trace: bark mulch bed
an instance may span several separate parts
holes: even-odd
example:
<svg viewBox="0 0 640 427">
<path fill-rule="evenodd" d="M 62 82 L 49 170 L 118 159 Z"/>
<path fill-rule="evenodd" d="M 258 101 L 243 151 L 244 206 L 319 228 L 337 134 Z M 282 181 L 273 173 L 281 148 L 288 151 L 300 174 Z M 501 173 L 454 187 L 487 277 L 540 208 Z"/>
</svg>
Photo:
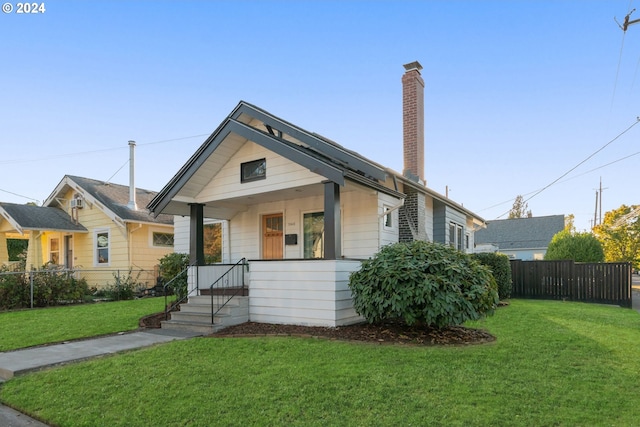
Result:
<svg viewBox="0 0 640 427">
<path fill-rule="evenodd" d="M 378 344 L 395 344 L 431 346 L 438 345 L 467 345 L 493 342 L 496 338 L 487 331 L 459 326 L 455 326 L 439 329 L 422 326 L 409 326 L 399 321 L 388 321 L 374 324 L 362 323 L 347 326 L 334 327 L 325 327 L 267 324 L 250 322 L 228 327 L 211 336 L 214 337 L 244 337 L 267 336 L 290 336 L 323 338 L 335 340 L 366 342 Z"/>
<path fill-rule="evenodd" d="M 283 336 L 314 337 L 335 340 L 366 342 L 378 344 L 400 344 L 429 346 L 440 345 L 463 345 L 480 344 L 493 342 L 497 339 L 485 330 L 456 326 L 439 329 L 426 326 L 409 326 L 400 321 L 386 321 L 377 324 L 361 323 L 347 326 L 333 327 L 302 326 L 248 322 L 225 328 L 214 334 L 210 337 L 245 337 L 268 336 Z M 164 319 L 164 313 L 157 313 L 140 319 L 140 327 L 147 328 L 161 328 L 160 322 Z"/>
</svg>

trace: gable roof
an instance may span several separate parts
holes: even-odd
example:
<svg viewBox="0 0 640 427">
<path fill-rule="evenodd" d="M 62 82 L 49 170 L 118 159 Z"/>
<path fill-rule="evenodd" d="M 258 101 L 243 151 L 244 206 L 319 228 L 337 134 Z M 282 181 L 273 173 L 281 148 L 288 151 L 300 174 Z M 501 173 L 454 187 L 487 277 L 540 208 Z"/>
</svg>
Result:
<svg viewBox="0 0 640 427">
<path fill-rule="evenodd" d="M 385 168 L 327 139 L 296 126 L 242 100 L 231 113 L 217 128 L 153 200 L 149 203 L 148 208 L 156 214 L 164 211 L 178 194 L 184 198 L 194 197 L 208 184 L 211 176 L 218 172 L 231 157 L 245 142 L 249 140 L 318 174 L 340 185 L 345 185 L 345 178 L 368 185 L 377 185 L 379 190 L 389 192 L 401 198 L 401 193 L 379 185 L 376 180 L 386 180 L 387 174 Z M 178 212 L 175 205 L 170 211 L 174 214 L 188 214 L 188 212 Z M 216 156 L 211 155 L 217 150 Z"/>
<path fill-rule="evenodd" d="M 173 217 L 169 215 L 152 216 L 146 206 L 158 192 L 136 188 L 137 210 L 130 209 L 127 205 L 129 201 L 129 186 L 76 176 L 66 175 L 43 204 L 47 206 L 60 205 L 59 198 L 70 189 L 74 190 L 90 203 L 95 204 L 103 210 L 113 220 L 121 225 L 128 222 L 167 225 L 173 224 Z"/>
<path fill-rule="evenodd" d="M 564 229 L 564 215 L 554 215 L 548 216 L 488 221 L 486 228 L 476 231 L 474 238 L 475 244 L 493 244 L 497 246 L 502 250 L 532 249 L 535 248 L 546 248 L 555 234 Z"/>
<path fill-rule="evenodd" d="M 87 232 L 88 230 L 83 226 L 74 222 L 67 213 L 58 208 L 50 207 L 43 207 L 32 205 L 24 205 L 0 202 L 0 216 L 4 217 L 12 226 L 15 230 L 22 234 L 27 230 L 48 230 L 66 232 Z"/>
<path fill-rule="evenodd" d="M 187 200 L 193 200 L 240 147 L 249 140 L 309 169 L 314 172 L 342 186 L 348 180 L 391 195 L 398 198 L 404 198 L 405 194 L 380 184 L 389 176 L 444 202 L 482 222 L 484 220 L 463 207 L 389 169 L 316 133 L 307 131 L 244 101 L 240 101 L 231 113 L 208 138 L 169 182 L 147 206 L 154 215 L 163 212 L 181 215 L 189 215 Z M 207 206 L 205 206 L 205 216 L 207 216 Z"/>
</svg>

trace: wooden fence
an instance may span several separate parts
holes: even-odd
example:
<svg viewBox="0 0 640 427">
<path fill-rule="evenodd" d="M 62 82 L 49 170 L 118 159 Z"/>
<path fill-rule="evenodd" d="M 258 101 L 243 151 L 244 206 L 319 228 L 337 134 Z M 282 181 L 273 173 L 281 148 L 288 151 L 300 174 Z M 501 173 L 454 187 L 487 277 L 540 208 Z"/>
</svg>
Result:
<svg viewBox="0 0 640 427">
<path fill-rule="evenodd" d="M 571 261 L 531 261 L 511 260 L 513 287 L 511 296 L 515 298 L 552 299 L 612 304 L 628 307 L 632 307 L 632 268 L 630 263 L 575 263 Z"/>
</svg>

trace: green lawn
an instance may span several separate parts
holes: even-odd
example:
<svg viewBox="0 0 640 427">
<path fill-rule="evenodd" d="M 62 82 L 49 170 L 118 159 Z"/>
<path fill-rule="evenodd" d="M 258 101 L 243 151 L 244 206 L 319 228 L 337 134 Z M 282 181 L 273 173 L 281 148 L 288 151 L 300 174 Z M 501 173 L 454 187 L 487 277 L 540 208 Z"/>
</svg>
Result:
<svg viewBox="0 0 640 427">
<path fill-rule="evenodd" d="M 0 351 L 4 351 L 44 344 L 89 337 L 137 329 L 139 319 L 146 315 L 163 311 L 165 301 L 163 296 L 156 298 L 144 298 L 135 300 L 64 306 L 40 309 L 0 312 Z"/>
<path fill-rule="evenodd" d="M 495 343 L 475 346 L 436 348 L 395 346 L 340 342 L 308 338 L 277 337 L 212 339 L 204 338 L 180 341 L 22 376 L 6 382 L 0 390 L 2 401 L 59 426 L 321 426 L 637 426 L 639 418 L 638 393 L 640 385 L 640 313 L 627 309 L 578 303 L 514 300 L 509 307 L 500 308 L 494 316 L 473 326 L 486 328 L 498 337 Z"/>
</svg>

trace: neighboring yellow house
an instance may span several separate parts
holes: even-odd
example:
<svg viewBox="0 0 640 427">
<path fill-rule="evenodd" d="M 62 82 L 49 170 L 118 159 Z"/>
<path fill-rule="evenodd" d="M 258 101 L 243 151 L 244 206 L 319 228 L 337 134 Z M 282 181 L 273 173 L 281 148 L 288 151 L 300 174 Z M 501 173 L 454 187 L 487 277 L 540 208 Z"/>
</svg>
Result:
<svg viewBox="0 0 640 427">
<path fill-rule="evenodd" d="M 101 287 L 112 281 L 117 270 L 125 274 L 130 270 L 154 270 L 159 263 L 159 259 L 173 251 L 174 228 L 172 215 L 151 216 L 145 206 L 158 193 L 141 189 L 130 191 L 131 187 L 80 177 L 67 175 L 60 182 L 41 207 L 35 206 L 0 203 L 0 265 L 8 262 L 6 238 L 29 238 L 27 269 L 38 269 L 48 262 L 67 268 L 80 270 L 91 286 Z M 156 283 L 148 283 L 151 287 Z"/>
</svg>

